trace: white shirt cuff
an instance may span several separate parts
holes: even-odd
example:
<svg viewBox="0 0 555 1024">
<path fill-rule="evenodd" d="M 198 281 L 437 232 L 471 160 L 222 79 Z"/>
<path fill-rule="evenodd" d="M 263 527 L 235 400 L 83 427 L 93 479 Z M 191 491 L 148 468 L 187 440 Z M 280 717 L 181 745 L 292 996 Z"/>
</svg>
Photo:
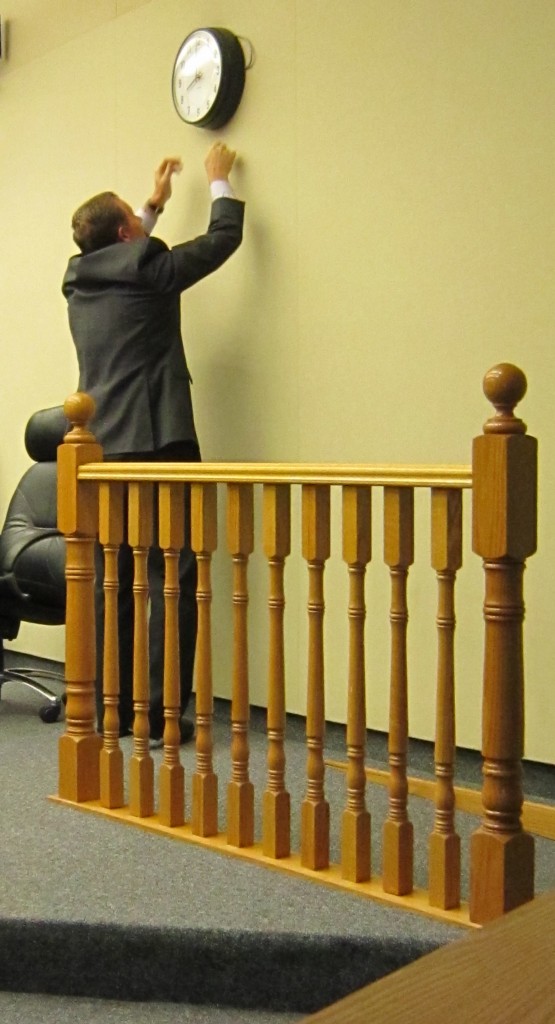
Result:
<svg viewBox="0 0 555 1024">
<path fill-rule="evenodd" d="M 141 207 L 135 211 L 136 215 L 140 217 L 145 231 L 147 235 L 150 235 L 154 229 L 158 219 L 158 214 L 154 212 L 149 206 L 145 207 Z"/>
<path fill-rule="evenodd" d="M 236 195 L 228 180 L 215 180 L 210 183 L 210 188 L 212 200 L 213 201 L 220 198 L 228 198 L 235 199 Z"/>
</svg>

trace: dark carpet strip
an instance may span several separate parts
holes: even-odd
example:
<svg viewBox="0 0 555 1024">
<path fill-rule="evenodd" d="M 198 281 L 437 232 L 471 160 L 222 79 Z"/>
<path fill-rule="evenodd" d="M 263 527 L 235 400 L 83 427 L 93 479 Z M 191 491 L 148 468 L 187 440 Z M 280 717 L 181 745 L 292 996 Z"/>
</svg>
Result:
<svg viewBox="0 0 555 1024">
<path fill-rule="evenodd" d="M 382 939 L 270 933 L 264 936 L 245 932 L 190 929 L 108 926 L 96 924 L 51 922 L 47 927 L 40 921 L 0 920 L 0 988 L 11 991 L 146 1002 L 155 1001 L 226 1005 L 247 1009 L 263 1008 L 285 1012 L 311 1013 L 338 1000 L 350 992 L 401 967 L 437 947 L 437 943 L 419 939 Z"/>
</svg>

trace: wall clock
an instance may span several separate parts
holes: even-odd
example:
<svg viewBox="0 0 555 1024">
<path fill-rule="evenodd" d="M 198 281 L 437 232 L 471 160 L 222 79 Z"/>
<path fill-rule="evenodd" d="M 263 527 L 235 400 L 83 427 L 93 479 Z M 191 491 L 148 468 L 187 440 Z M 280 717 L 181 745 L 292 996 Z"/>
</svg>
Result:
<svg viewBox="0 0 555 1024">
<path fill-rule="evenodd" d="M 220 128 L 231 118 L 240 103 L 245 83 L 245 55 L 238 37 L 228 30 L 221 28 L 199 28 L 190 33 L 182 43 L 175 61 L 172 76 L 172 92 L 174 104 L 178 114 L 185 122 L 199 127 Z"/>
</svg>

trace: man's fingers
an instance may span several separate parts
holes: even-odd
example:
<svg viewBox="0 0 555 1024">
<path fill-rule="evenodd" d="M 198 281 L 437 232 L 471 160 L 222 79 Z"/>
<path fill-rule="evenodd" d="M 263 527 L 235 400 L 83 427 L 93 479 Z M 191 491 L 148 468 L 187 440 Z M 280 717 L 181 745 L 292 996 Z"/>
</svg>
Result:
<svg viewBox="0 0 555 1024">
<path fill-rule="evenodd" d="M 169 158 L 165 158 L 159 166 L 157 170 L 157 176 L 162 177 L 175 173 L 179 173 L 182 169 L 183 165 L 180 157 L 171 157 Z"/>
<path fill-rule="evenodd" d="M 236 156 L 236 152 L 229 149 L 225 143 L 218 141 L 212 145 L 205 160 L 205 165 L 209 173 L 219 176 L 226 177 L 233 166 Z"/>
</svg>

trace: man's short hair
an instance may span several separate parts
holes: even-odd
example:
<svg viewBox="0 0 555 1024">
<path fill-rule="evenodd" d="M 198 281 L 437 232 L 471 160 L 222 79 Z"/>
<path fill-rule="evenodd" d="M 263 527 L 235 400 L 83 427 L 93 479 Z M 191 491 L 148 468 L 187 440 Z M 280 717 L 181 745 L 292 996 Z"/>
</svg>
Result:
<svg viewBox="0 0 555 1024">
<path fill-rule="evenodd" d="M 118 228 L 126 222 L 126 214 L 115 193 L 107 191 L 93 197 L 80 206 L 74 214 L 72 219 L 73 239 L 83 254 L 87 254 L 118 242 Z"/>
</svg>

